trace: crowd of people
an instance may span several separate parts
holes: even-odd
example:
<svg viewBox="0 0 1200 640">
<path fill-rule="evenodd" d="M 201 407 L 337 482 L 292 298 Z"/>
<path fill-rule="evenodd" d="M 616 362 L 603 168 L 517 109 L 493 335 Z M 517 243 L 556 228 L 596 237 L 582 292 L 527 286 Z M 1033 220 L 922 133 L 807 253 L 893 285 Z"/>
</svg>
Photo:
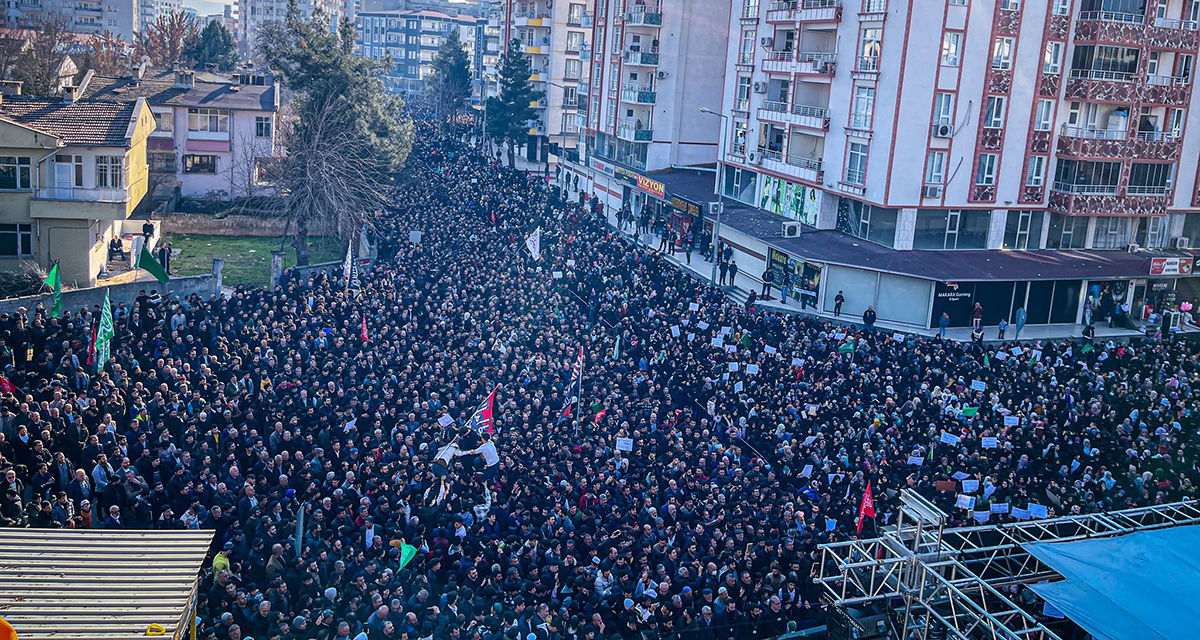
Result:
<svg viewBox="0 0 1200 640">
<path fill-rule="evenodd" d="M 14 527 L 214 530 L 213 557 L 197 604 L 203 639 L 534 640 L 754 640 L 821 624 L 825 614 L 814 578 L 818 544 L 875 532 L 891 520 L 902 487 L 922 492 L 959 524 L 1055 516 L 1165 502 L 1195 495 L 1198 349 L 1188 343 L 978 345 L 860 330 L 856 324 L 744 308 L 606 223 L 589 195 L 507 167 L 460 140 L 429 135 L 417 143 L 392 208 L 376 221 L 377 262 L 351 288 L 340 267 L 218 297 L 145 297 L 116 309 L 112 360 L 89 367 L 88 346 L 101 309 L 70 309 L 53 319 L 44 307 L 0 317 L 0 358 L 11 389 L 0 402 L 0 525 Z M 494 389 L 492 432 L 464 426 Z M 524 239 L 541 228 L 541 260 L 532 257 Z M 857 517 L 869 484 L 877 517 Z"/>
</svg>

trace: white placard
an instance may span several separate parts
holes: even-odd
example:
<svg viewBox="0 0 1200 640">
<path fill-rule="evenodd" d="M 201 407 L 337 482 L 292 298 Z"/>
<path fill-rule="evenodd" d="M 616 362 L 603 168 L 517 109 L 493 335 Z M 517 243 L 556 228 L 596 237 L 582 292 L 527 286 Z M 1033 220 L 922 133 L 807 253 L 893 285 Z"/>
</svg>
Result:
<svg viewBox="0 0 1200 640">
<path fill-rule="evenodd" d="M 690 343 L 691 342 L 695 340 L 696 334 L 690 331 L 687 335 L 687 339 Z"/>
<path fill-rule="evenodd" d="M 737 346 L 734 344 L 730 344 L 725 346 L 726 351 L 729 353 L 736 353 L 737 351 Z"/>
<path fill-rule="evenodd" d="M 895 332 L 892 336 L 894 340 L 902 342 L 905 340 L 905 336 L 903 333 L 899 332 Z"/>
<path fill-rule="evenodd" d="M 997 360 L 998 359 L 1002 361 L 1007 359 L 1008 357 L 1008 353 L 1003 351 L 1000 351 L 996 353 Z"/>
<path fill-rule="evenodd" d="M 633 442 L 631 438 L 617 438 L 617 443 L 616 447 L 618 451 L 632 451 Z"/>
<path fill-rule="evenodd" d="M 695 302 L 693 302 L 689 304 L 689 310 L 695 312 L 695 311 L 699 311 L 699 304 Z"/>
<path fill-rule="evenodd" d="M 573 259 L 568 259 L 566 262 L 567 266 L 573 267 L 576 266 L 576 261 Z"/>
<path fill-rule="evenodd" d="M 557 271 L 557 270 L 552 272 L 552 275 L 554 279 L 560 279 L 564 276 L 562 271 Z"/>
<path fill-rule="evenodd" d="M 705 330 L 710 326 L 708 322 L 703 321 L 699 321 L 697 325 L 700 330 Z"/>
<path fill-rule="evenodd" d="M 1029 506 L 1029 513 L 1032 518 L 1048 518 L 1048 510 L 1046 506 L 1031 503 Z"/>
<path fill-rule="evenodd" d="M 973 493 L 977 491 L 979 487 L 979 481 L 974 479 L 965 479 L 961 481 L 962 483 L 962 489 L 964 493 Z"/>
<path fill-rule="evenodd" d="M 672 336 L 676 338 L 680 336 L 680 327 L 678 326 L 672 326 L 671 328 L 671 332 Z"/>
<path fill-rule="evenodd" d="M 998 439 L 995 437 L 982 437 L 981 440 L 982 447 L 986 449 L 993 449 L 998 448 Z"/>
<path fill-rule="evenodd" d="M 1012 354 L 1016 356 L 1020 356 L 1024 351 L 1022 347 L 1017 346 L 1012 348 Z M 1015 514 L 1015 509 L 1014 512 Z"/>
<path fill-rule="evenodd" d="M 735 385 L 734 387 L 735 393 L 739 393 L 743 390 L 744 386 L 743 382 L 742 381 L 738 381 Z"/>
<path fill-rule="evenodd" d="M 448 415 L 443 415 L 438 419 L 438 424 L 443 427 L 446 427 L 454 422 L 453 418 Z"/>
<path fill-rule="evenodd" d="M 973 516 L 976 521 L 980 523 L 985 523 L 989 521 L 991 515 L 991 511 L 974 511 Z"/>
<path fill-rule="evenodd" d="M 749 364 L 746 368 L 746 374 L 759 374 L 759 365 L 755 364 Z"/>
<path fill-rule="evenodd" d="M 807 464 L 800 473 L 801 477 L 807 478 L 811 476 L 813 469 L 813 464 Z"/>
<path fill-rule="evenodd" d="M 961 481 L 969 477 L 968 473 L 958 471 L 951 475 L 953 479 Z"/>
<path fill-rule="evenodd" d="M 777 353 L 777 349 L 774 347 L 770 345 L 765 345 L 764 348 L 765 353 L 769 354 L 773 354 L 772 355 Z"/>
<path fill-rule="evenodd" d="M 980 380 L 976 380 L 971 382 L 970 389 L 978 391 L 986 391 L 986 383 Z"/>
<path fill-rule="evenodd" d="M 964 509 L 972 509 L 975 504 L 975 497 L 962 494 L 958 494 L 956 501 L 956 507 Z"/>
<path fill-rule="evenodd" d="M 922 466 L 924 462 L 925 458 L 922 456 L 913 455 L 908 457 L 907 464 L 915 466 Z"/>
<path fill-rule="evenodd" d="M 804 446 L 808 446 L 812 444 L 817 440 L 818 436 L 814 435 L 808 435 L 803 442 Z"/>
<path fill-rule="evenodd" d="M 954 434 L 947 432 L 943 431 L 940 437 L 940 442 L 952 445 L 957 445 L 960 439 L 960 437 Z"/>
<path fill-rule="evenodd" d="M 990 512 L 1000 514 L 1005 514 L 1009 513 L 1010 507 L 1008 503 L 992 503 L 990 506 Z"/>
<path fill-rule="evenodd" d="M 728 370 L 731 372 L 737 372 L 739 369 L 739 363 L 735 362 L 732 362 L 728 363 Z"/>
<path fill-rule="evenodd" d="M 714 337 L 711 342 L 712 346 L 720 349 L 723 345 L 723 339 L 720 337 Z"/>
<path fill-rule="evenodd" d="M 1030 519 L 1030 514 L 1029 510 L 1025 509 L 1017 508 L 1012 508 L 1011 515 L 1015 518 L 1021 520 L 1026 520 Z"/>
<path fill-rule="evenodd" d="M 800 367 L 803 366 L 803 360 L 800 358 L 794 357 L 791 362 L 792 366 Z"/>
<path fill-rule="evenodd" d="M 1005 427 L 1018 426 L 1020 423 L 1020 418 L 1016 416 L 1005 416 L 1003 423 Z"/>
</svg>

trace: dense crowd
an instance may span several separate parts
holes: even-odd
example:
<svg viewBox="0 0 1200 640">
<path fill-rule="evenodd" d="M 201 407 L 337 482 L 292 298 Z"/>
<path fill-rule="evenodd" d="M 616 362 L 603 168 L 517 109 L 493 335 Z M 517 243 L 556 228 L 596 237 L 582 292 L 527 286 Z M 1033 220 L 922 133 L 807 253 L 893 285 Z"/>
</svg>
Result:
<svg viewBox="0 0 1200 640">
<path fill-rule="evenodd" d="M 378 260 L 353 291 L 339 268 L 286 279 L 271 289 L 239 288 L 229 296 L 175 300 L 146 296 L 114 310 L 117 332 L 112 359 L 98 370 L 86 362 L 98 309 L 70 309 L 52 320 L 44 308 L 0 316 L 0 351 L 5 377 L 18 388 L 0 402 L 0 525 L 29 527 L 213 529 L 212 573 L 200 593 L 201 637 L 224 640 L 336 638 L 466 640 L 637 640 L 680 635 L 697 640 L 752 640 L 820 624 L 824 615 L 813 579 L 818 544 L 871 533 L 888 522 L 904 486 L 922 492 L 961 524 L 1125 508 L 1195 495 L 1197 349 L 1191 344 L 1010 344 L 1000 348 L 872 332 L 815 318 L 746 309 L 605 224 L 588 194 L 553 189 L 543 175 L 513 171 L 454 139 L 418 142 L 392 209 L 377 221 Z M 475 408 L 495 389 L 494 434 L 464 429 Z M 856 521 L 868 482 L 878 517 Z M 534 261 L 524 239 L 540 226 L 543 256 Z M 571 388 L 579 351 L 584 354 L 581 390 Z"/>
</svg>

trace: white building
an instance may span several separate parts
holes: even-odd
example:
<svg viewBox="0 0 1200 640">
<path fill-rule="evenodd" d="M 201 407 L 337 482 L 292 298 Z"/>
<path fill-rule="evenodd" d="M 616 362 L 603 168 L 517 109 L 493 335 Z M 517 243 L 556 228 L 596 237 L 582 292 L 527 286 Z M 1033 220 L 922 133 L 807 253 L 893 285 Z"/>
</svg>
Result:
<svg viewBox="0 0 1200 640">
<path fill-rule="evenodd" d="M 264 24 L 285 20 L 288 9 L 289 0 L 237 0 L 236 10 L 238 30 L 235 35 L 246 51 L 254 51 L 255 39 Z M 341 0 L 297 0 L 297 8 L 305 19 L 311 18 L 315 10 L 320 9 L 331 21 L 331 28 L 335 28 L 343 16 L 353 20 L 354 3 Z"/>
<path fill-rule="evenodd" d="M 153 23 L 160 17 L 167 16 L 182 9 L 183 5 L 181 0 L 138 0 L 138 28 L 139 32 L 145 32 L 148 26 Z"/>
<path fill-rule="evenodd" d="M 227 198 L 272 193 L 272 188 L 261 180 L 263 170 L 280 156 L 277 123 L 280 89 L 272 76 L 251 73 L 227 74 L 149 69 L 142 78 L 101 76 L 86 76 L 81 90 L 88 99 L 96 101 L 126 101 L 145 97 L 158 124 L 147 140 L 147 152 L 153 196 L 162 197 L 177 188 L 182 196 Z"/>
<path fill-rule="evenodd" d="M 82 34 L 100 34 L 106 31 L 123 37 L 126 41 L 133 42 L 139 25 L 139 0 L 8 0 L 3 4 L 9 27 L 34 27 L 39 21 L 51 16 L 62 17 L 71 31 Z"/>
</svg>

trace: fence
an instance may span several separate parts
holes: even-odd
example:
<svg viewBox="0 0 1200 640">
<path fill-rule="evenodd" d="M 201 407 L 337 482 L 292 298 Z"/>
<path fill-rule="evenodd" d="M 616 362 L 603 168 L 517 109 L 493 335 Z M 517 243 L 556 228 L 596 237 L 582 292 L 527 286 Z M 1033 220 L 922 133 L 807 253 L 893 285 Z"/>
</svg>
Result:
<svg viewBox="0 0 1200 640">
<path fill-rule="evenodd" d="M 164 287 L 155 281 L 137 281 L 102 287 L 95 287 L 63 291 L 63 310 L 77 311 L 82 308 L 90 308 L 102 304 L 107 290 L 113 304 L 125 303 L 126 307 L 131 307 L 141 289 L 148 292 L 155 291 L 164 296 L 183 298 L 196 294 L 204 297 L 221 293 L 224 258 L 214 258 L 212 272 L 207 275 L 173 278 Z M 52 295 L 45 294 L 0 300 L 0 313 L 16 313 L 21 306 L 31 310 L 35 309 L 39 303 L 47 310 L 52 306 Z"/>
</svg>

